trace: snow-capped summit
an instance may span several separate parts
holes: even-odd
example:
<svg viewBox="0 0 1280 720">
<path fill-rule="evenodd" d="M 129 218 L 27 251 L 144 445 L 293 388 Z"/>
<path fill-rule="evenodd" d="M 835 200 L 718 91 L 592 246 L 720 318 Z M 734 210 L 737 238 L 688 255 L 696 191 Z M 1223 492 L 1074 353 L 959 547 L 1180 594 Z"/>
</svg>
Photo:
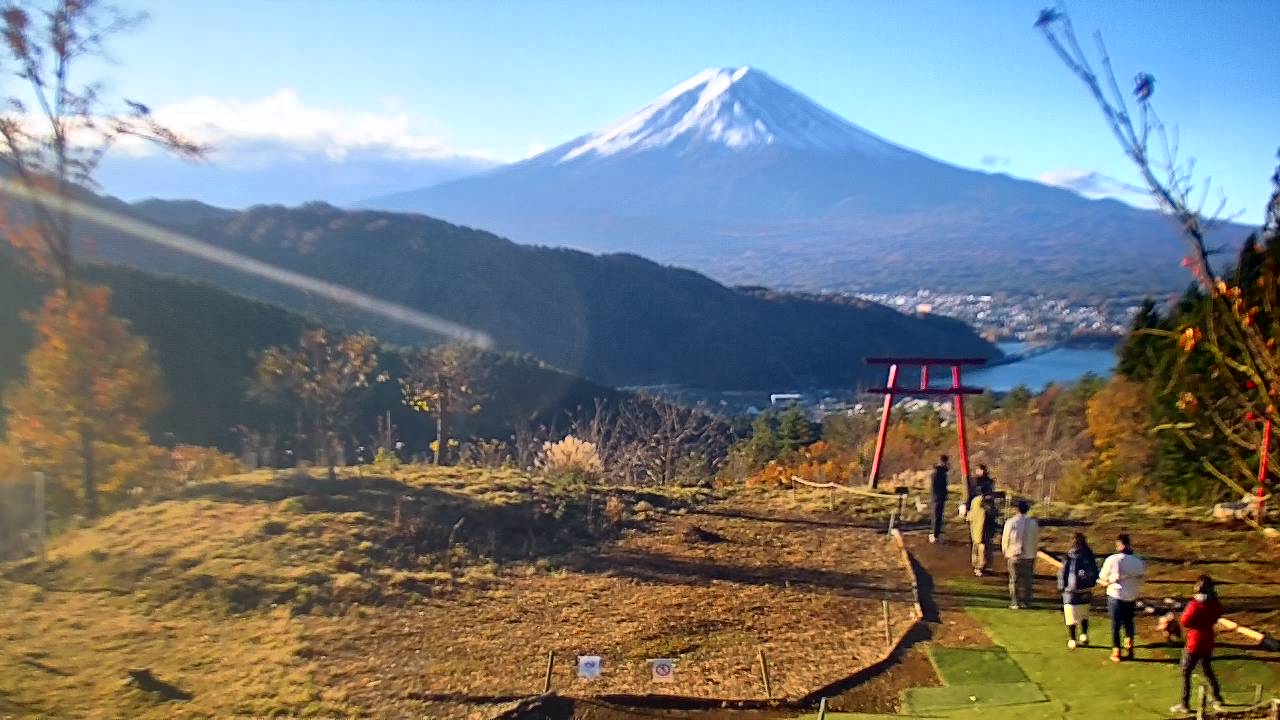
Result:
<svg viewBox="0 0 1280 720">
<path fill-rule="evenodd" d="M 1037 292 L 1064 277 L 1117 278 L 1151 277 L 1154 257 L 1173 258 L 1167 265 L 1177 272 L 1176 247 L 1164 217 L 1110 200 L 1092 201 L 1066 190 L 1000 174 L 961 168 L 887 141 L 831 112 L 757 68 L 745 67 L 703 70 L 621 120 L 519 162 L 462 179 L 368 201 L 374 207 L 424 213 L 502 234 L 524 243 L 635 253 L 666 263 L 689 266 L 733 283 L 810 288 L 889 287 L 956 287 Z M 1154 289 L 1116 278 L 1116 287 Z"/>
<path fill-rule="evenodd" d="M 901 149 L 857 127 L 756 68 L 745 66 L 738 68 L 710 68 L 694 75 L 628 116 L 596 132 L 580 138 L 563 147 L 557 162 L 564 163 L 580 158 L 664 148 L 680 151 L 711 145 L 737 150 L 779 144 L 790 148 L 826 151 L 855 150 L 870 154 L 885 154 Z"/>
</svg>

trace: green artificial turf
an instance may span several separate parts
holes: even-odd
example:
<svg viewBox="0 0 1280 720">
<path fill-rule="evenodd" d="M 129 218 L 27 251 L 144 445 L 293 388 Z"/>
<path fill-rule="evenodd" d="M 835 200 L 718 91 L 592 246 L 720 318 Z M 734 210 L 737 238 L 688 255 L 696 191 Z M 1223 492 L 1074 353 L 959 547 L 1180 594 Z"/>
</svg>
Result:
<svg viewBox="0 0 1280 720">
<path fill-rule="evenodd" d="M 1026 683 L 1029 679 L 1019 666 L 1010 658 L 1005 650 L 1001 647 L 976 649 L 929 646 L 929 655 L 939 676 L 946 685 L 961 685 Z"/>
<path fill-rule="evenodd" d="M 1019 611 L 989 607 L 971 607 L 967 611 L 985 625 L 993 640 L 1049 698 L 1066 706 L 1065 715 L 1047 716 L 1074 718 L 1117 717 L 1132 720 L 1170 716 L 1167 709 L 1179 699 L 1180 681 L 1178 666 L 1180 648 L 1164 646 L 1145 647 L 1140 641 L 1135 662 L 1110 663 L 1107 619 L 1095 616 L 1091 635 L 1095 645 L 1070 651 L 1066 647 L 1061 615 L 1054 609 Z M 1261 684 L 1268 697 L 1280 690 L 1280 665 L 1275 654 L 1225 647 L 1219 649 L 1214 665 L 1229 703 L 1245 704 L 1252 700 L 1255 684 Z M 1152 621 L 1144 618 L 1139 623 Z"/>
<path fill-rule="evenodd" d="M 1040 703 L 1048 700 L 1044 693 L 1032 682 L 1016 683 L 985 683 L 936 687 L 913 688 L 904 693 L 904 710 L 921 715 L 935 715 L 945 711 L 978 707 L 994 707 Z"/>
</svg>

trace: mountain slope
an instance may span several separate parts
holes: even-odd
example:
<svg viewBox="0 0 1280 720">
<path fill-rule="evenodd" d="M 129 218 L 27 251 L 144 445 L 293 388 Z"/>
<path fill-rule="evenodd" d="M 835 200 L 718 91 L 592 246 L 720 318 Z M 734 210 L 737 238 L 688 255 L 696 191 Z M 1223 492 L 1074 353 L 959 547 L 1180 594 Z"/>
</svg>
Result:
<svg viewBox="0 0 1280 720">
<path fill-rule="evenodd" d="M 490 334 L 500 349 L 530 353 L 568 371 L 608 385 L 676 384 L 727 389 L 775 389 L 781 387 L 846 387 L 872 378 L 861 358 L 886 353 L 992 355 L 998 352 L 961 323 L 946 318 L 911 318 L 870 302 L 854 306 L 791 298 L 766 299 L 728 288 L 692 271 L 665 267 L 631 255 L 596 256 L 576 251 L 521 246 L 494 235 L 420 216 L 367 211 L 348 211 L 317 203 L 295 208 L 264 206 L 238 212 L 190 203 L 148 202 L 132 206 L 114 202 L 112 208 L 211 244 L 314 277 L 338 283 Z M 294 291 L 100 227 L 93 230 L 92 251 L 101 258 L 146 269 L 210 281 L 233 290 L 353 326 L 369 326 L 390 340 L 406 343 L 437 341 L 383 320 L 360 315 Z"/>
<path fill-rule="evenodd" d="M 271 345 L 295 343 L 302 328 L 315 324 L 283 308 L 237 296 L 210 285 L 157 276 L 122 267 L 91 266 L 84 269 L 84 279 L 112 289 L 112 312 L 129 321 L 132 331 L 148 342 L 170 399 L 150 426 L 156 441 L 191 443 L 239 451 L 239 439 L 232 428 L 242 425 L 262 432 L 291 431 L 294 421 L 291 413 L 250 401 L 245 394 L 254 375 L 254 355 Z M 455 426 L 459 437 L 506 437 L 515 418 L 540 423 L 562 422 L 567 413 L 593 406 L 595 399 L 615 400 L 621 393 L 558 371 L 530 357 L 512 354 L 487 355 L 486 377 L 491 396 L 476 415 L 465 417 Z M 34 340 L 25 314 L 38 308 L 48 286 L 15 263 L 13 253 L 0 249 L 0 396 L 8 382 L 22 380 L 23 359 Z M 375 387 L 351 433 L 362 440 L 373 435 L 377 419 L 390 412 L 399 438 L 418 450 L 435 436 L 432 420 L 403 406 L 398 385 L 393 382 Z M 383 368 L 395 378 L 402 371 L 398 356 L 386 349 L 381 354 Z"/>
<path fill-rule="evenodd" d="M 1045 285 L 1070 283 L 1096 288 L 1113 282 L 1139 292 L 1181 287 L 1187 280 L 1176 262 L 1182 250 L 1167 219 L 1111 200 L 1089 200 L 1065 189 L 954 167 L 890 143 L 846 121 L 755 68 L 705 70 L 622 120 L 527 160 L 453 182 L 367 201 L 365 206 L 428 213 L 450 221 L 486 227 L 524 243 L 570 246 L 599 251 L 625 251 L 693 267 L 726 282 L 821 289 L 898 289 L 915 286 L 968 291 L 1042 291 Z"/>
</svg>

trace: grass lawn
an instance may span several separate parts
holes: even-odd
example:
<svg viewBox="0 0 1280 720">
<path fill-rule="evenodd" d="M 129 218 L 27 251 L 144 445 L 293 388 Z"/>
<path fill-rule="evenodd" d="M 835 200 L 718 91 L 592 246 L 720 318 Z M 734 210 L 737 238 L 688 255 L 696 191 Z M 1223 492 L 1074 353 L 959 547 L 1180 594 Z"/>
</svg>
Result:
<svg viewBox="0 0 1280 720">
<path fill-rule="evenodd" d="M 1128 720 L 1168 717 L 1168 707 L 1178 700 L 1180 681 L 1177 665 L 1180 649 L 1163 645 L 1152 647 L 1140 637 L 1137 662 L 1110 663 L 1106 619 L 1094 616 L 1094 646 L 1067 651 L 1061 617 L 1056 607 L 1027 611 L 1013 611 L 984 601 L 965 609 L 985 626 L 994 641 L 1003 648 L 1031 682 L 1040 687 L 1050 702 L 1042 706 L 1000 707 L 932 712 L 936 716 L 961 718 L 982 716 L 986 720 L 1009 718 L 1075 718 L 1122 717 Z M 1246 704 L 1252 701 L 1255 684 L 1261 684 L 1267 693 L 1280 692 L 1280 658 L 1276 654 L 1231 647 L 1220 647 L 1215 665 L 1229 704 Z M 950 587 L 974 585 L 965 581 L 945 584 Z M 1152 624 L 1151 619 L 1139 619 L 1141 636 L 1144 624 Z M 964 668 L 966 663 L 950 661 L 951 666 Z M 947 679 L 945 664 L 940 667 L 940 674 Z M 990 686 L 997 692 L 1000 686 L 994 682 Z"/>
</svg>

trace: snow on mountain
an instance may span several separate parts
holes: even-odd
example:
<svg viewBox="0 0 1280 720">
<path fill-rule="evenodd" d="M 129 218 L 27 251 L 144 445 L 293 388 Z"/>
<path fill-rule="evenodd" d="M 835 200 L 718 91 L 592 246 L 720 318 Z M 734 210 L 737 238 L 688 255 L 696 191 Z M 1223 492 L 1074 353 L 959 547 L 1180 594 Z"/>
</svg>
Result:
<svg viewBox="0 0 1280 720">
<path fill-rule="evenodd" d="M 738 68 L 711 68 L 700 72 L 623 119 L 556 150 L 561 153 L 558 164 L 592 156 L 603 156 L 668 147 L 684 149 L 718 145 L 735 150 L 778 144 L 797 149 L 825 151 L 855 151 L 883 155 L 903 150 L 857 127 L 759 70 L 745 66 Z"/>
<path fill-rule="evenodd" d="M 1163 292 L 1187 282 L 1178 262 L 1182 251 L 1165 217 L 1112 200 L 1090 200 L 1074 192 L 1003 174 L 961 168 L 889 142 L 838 116 L 756 68 L 744 67 L 703 70 L 619 121 L 526 160 L 466 178 L 366 201 L 368 207 L 423 213 L 505 235 L 518 242 L 608 252 L 626 252 L 702 271 L 723 282 L 808 289 L 897 289 L 915 287 L 977 291 L 1037 292 L 1074 283 L 1137 292 Z"/>
</svg>

